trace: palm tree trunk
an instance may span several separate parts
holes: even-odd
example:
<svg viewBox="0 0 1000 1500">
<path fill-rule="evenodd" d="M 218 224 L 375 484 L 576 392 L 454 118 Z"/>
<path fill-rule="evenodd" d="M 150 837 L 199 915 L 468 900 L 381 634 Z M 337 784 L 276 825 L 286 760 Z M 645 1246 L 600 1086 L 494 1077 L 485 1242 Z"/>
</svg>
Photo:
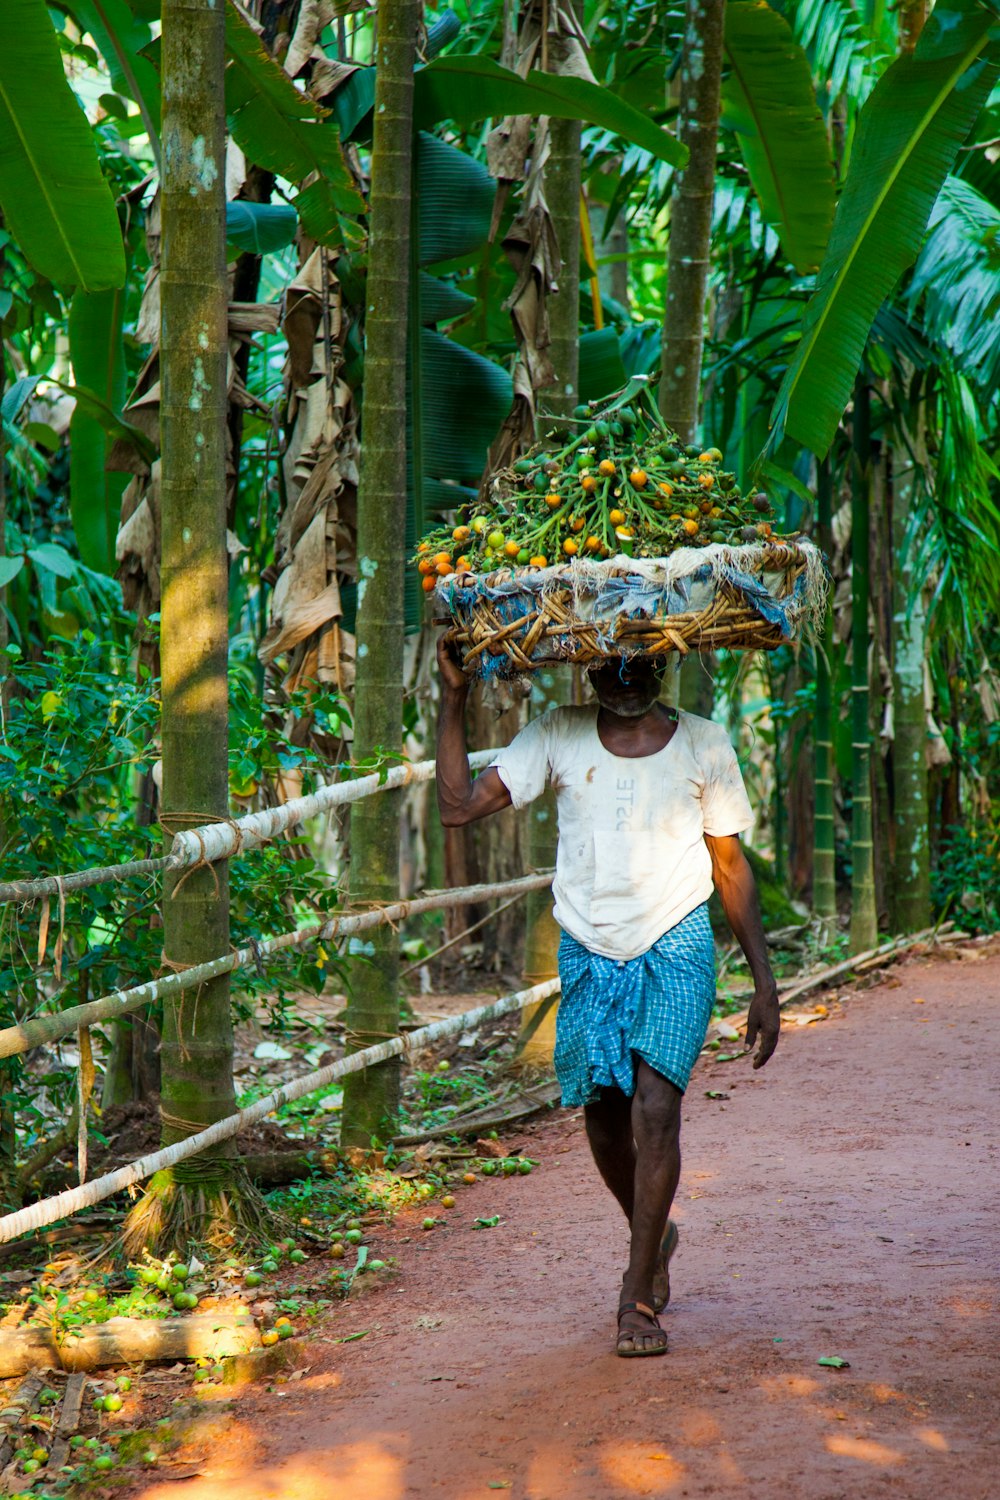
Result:
<svg viewBox="0 0 1000 1500">
<path fill-rule="evenodd" d="M 162 11 L 163 136 L 161 318 L 162 590 L 161 619 L 163 788 L 161 822 L 168 837 L 182 827 L 228 816 L 228 569 L 225 522 L 225 440 L 227 349 L 227 296 L 224 201 L 225 122 L 223 105 L 224 13 L 212 0 L 164 0 Z M 229 983 L 227 975 L 164 1007 L 161 1104 L 163 1145 L 172 1144 L 234 1111 Z M 129 1237 L 147 1244 L 210 1237 L 229 1218 L 234 1177 L 231 1160 L 223 1147 L 153 1182 L 131 1217 Z M 180 970 L 228 951 L 229 942 L 228 866 L 223 862 L 164 879 L 164 966 Z"/>
<path fill-rule="evenodd" d="M 914 508 L 915 463 L 902 444 L 895 451 L 899 467 L 895 468 L 892 510 L 893 548 L 895 567 L 894 657 L 893 668 L 894 710 L 893 773 L 895 841 L 893 925 L 896 932 L 920 931 L 930 920 L 927 739 L 924 694 L 926 623 L 923 592 L 915 567 L 916 541 L 907 531 Z"/>
<path fill-rule="evenodd" d="M 720 103 L 724 18 L 724 0 L 687 0 L 677 134 L 690 153 L 687 167 L 676 175 L 671 199 L 666 303 L 659 397 L 661 413 L 685 444 L 695 442 L 698 423 Z M 681 666 L 679 692 L 681 706 L 690 712 L 710 717 L 715 692 L 710 659 L 694 654 Z"/>
<path fill-rule="evenodd" d="M 852 899 L 850 934 L 851 951 L 860 952 L 876 945 L 877 936 L 873 851 L 871 736 L 869 721 L 869 549 L 871 469 L 870 390 L 862 374 L 855 384 L 853 447 L 852 568 Z"/>
<path fill-rule="evenodd" d="M 579 291 L 581 174 L 580 151 L 581 127 L 578 121 L 550 119 L 550 152 L 545 169 L 545 194 L 560 252 L 559 291 L 548 302 L 550 340 L 549 351 L 556 378 L 547 402 L 552 411 L 568 417 L 577 403 L 579 354 Z M 525 982 L 532 984 L 556 975 L 560 931 L 555 921 L 550 892 L 536 892 L 526 897 Z M 557 828 L 555 796 L 551 789 L 533 803 L 528 811 L 528 857 L 530 869 L 552 868 L 556 862 Z M 532 716 L 570 701 L 570 672 L 565 667 L 533 674 L 531 710 Z"/>
<path fill-rule="evenodd" d="M 420 10 L 415 0 L 380 0 L 369 226 L 365 376 L 362 415 L 362 451 L 358 505 L 359 573 L 354 755 L 360 758 L 381 750 L 397 753 L 402 748 L 404 555 L 406 508 L 406 395 L 411 193 L 413 72 Z M 351 815 L 351 900 L 388 901 L 398 895 L 401 792 L 391 792 L 354 804 Z M 346 1020 L 351 1049 L 362 1048 L 399 1030 L 398 939 L 390 927 L 382 927 L 372 934 L 369 954 L 354 966 Z M 392 1135 L 398 1110 L 399 1064 L 396 1059 L 346 1079 L 341 1144 L 367 1149 Z"/>
<path fill-rule="evenodd" d="M 0 1207 L 6 1212 L 21 1208 L 21 1199 L 17 1184 L 16 1140 L 14 1092 L 19 1067 L 17 1059 L 9 1059 L 0 1064 Z M 9 700 L 7 677 L 9 666 L 8 652 L 9 628 L 6 610 L 6 583 L 0 586 L 0 725 L 5 726 Z M 0 562 L 6 556 L 6 482 L 4 433 L 0 423 Z M 0 402 L 4 394 L 6 379 L 6 365 L 2 339 L 0 339 Z M 0 807 L 0 851 L 6 851 L 8 832 L 2 807 Z M 3 1005 L 3 1024 L 10 1024 L 14 1017 L 8 1002 Z M 0 245 L 0 285 L 5 271 L 5 251 Z"/>
<path fill-rule="evenodd" d="M 830 667 L 833 621 L 832 600 L 828 600 L 822 635 L 816 646 L 816 697 L 814 721 L 815 795 L 812 909 L 829 938 L 836 920 L 835 850 L 832 722 L 832 684 Z M 817 468 L 817 541 L 825 556 L 832 557 L 832 478 L 829 459 L 822 459 Z"/>
<path fill-rule="evenodd" d="M 724 0 L 687 0 L 677 134 L 691 154 L 686 168 L 675 177 L 671 203 L 667 277 L 668 281 L 659 400 L 663 417 L 686 444 L 695 441 L 698 417 L 718 132 L 723 44 Z"/>
</svg>

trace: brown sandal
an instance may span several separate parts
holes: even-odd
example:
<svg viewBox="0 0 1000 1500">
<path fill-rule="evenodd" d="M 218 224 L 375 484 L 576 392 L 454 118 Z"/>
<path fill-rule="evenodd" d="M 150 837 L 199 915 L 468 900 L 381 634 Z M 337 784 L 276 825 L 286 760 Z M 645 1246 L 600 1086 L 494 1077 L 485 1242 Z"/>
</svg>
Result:
<svg viewBox="0 0 1000 1500">
<path fill-rule="evenodd" d="M 618 1311 L 619 1330 L 616 1348 L 616 1354 L 620 1357 L 641 1357 L 662 1355 L 668 1353 L 668 1341 L 666 1333 L 662 1328 L 655 1313 L 651 1307 L 643 1303 L 631 1301 L 620 1304 Z M 623 1347 L 624 1341 L 633 1341 L 646 1336 L 643 1330 L 623 1331 L 620 1326 L 622 1316 L 630 1312 L 636 1312 L 649 1319 L 654 1329 L 662 1335 L 662 1342 L 651 1346 L 627 1348 Z"/>
<path fill-rule="evenodd" d="M 670 1285 L 669 1262 L 678 1247 L 679 1237 L 677 1226 L 673 1219 L 668 1219 L 665 1233 L 661 1242 L 660 1253 L 660 1264 L 654 1277 L 652 1302 L 654 1310 L 658 1315 L 670 1302 Z"/>
</svg>

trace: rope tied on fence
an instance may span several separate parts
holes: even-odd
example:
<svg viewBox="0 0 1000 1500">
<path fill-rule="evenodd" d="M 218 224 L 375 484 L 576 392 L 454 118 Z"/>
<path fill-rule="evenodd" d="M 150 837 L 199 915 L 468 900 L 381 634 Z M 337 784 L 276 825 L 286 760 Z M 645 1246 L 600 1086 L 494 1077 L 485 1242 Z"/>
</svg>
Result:
<svg viewBox="0 0 1000 1500">
<path fill-rule="evenodd" d="M 315 815 L 377 793 L 429 781 L 437 774 L 435 760 L 397 764 L 386 771 L 377 771 L 353 780 L 332 782 L 309 795 L 289 800 L 280 806 L 237 818 L 199 814 L 160 814 L 159 823 L 168 832 L 168 821 L 199 817 L 197 828 L 181 828 L 174 834 L 170 854 L 59 875 L 0 883 L 0 903 L 32 902 L 57 892 L 60 878 L 69 892 L 143 875 L 156 875 L 168 870 L 184 869 L 198 861 L 203 851 L 191 837 L 196 831 L 204 836 L 207 861 L 238 857 L 249 849 L 271 841 L 289 827 Z M 473 752 L 469 757 L 470 768 L 478 771 L 491 764 L 499 752 L 497 748 Z M 220 829 L 225 828 L 229 837 L 220 837 Z"/>
</svg>

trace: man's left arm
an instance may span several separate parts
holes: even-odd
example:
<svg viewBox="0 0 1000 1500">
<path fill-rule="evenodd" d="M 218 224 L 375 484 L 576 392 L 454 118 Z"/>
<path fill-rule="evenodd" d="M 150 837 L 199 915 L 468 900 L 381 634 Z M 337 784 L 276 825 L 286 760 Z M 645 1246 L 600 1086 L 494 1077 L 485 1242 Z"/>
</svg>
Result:
<svg viewBox="0 0 1000 1500">
<path fill-rule="evenodd" d="M 753 1062 L 755 1069 L 763 1066 L 775 1051 L 780 1028 L 780 1014 L 776 983 L 770 966 L 755 880 L 737 835 L 713 836 L 706 833 L 704 837 L 711 857 L 714 883 L 719 893 L 726 917 L 747 959 L 755 987 L 747 1020 L 745 1046 L 750 1051 L 760 1037 L 760 1045 Z"/>
</svg>

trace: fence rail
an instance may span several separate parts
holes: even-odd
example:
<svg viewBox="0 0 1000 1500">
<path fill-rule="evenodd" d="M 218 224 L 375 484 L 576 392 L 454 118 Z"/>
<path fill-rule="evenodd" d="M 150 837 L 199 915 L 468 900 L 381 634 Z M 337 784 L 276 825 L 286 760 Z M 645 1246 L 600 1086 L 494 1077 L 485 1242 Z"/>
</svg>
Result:
<svg viewBox="0 0 1000 1500">
<path fill-rule="evenodd" d="M 168 855 L 62 874 L 0 883 L 0 904 L 15 902 L 24 903 L 139 876 L 179 870 L 202 863 L 240 856 L 244 852 L 276 838 L 284 831 L 310 817 L 384 791 L 412 786 L 435 779 L 436 760 L 402 764 L 349 781 L 332 783 L 307 796 L 293 799 L 277 807 L 233 819 L 211 822 L 175 834 Z M 469 764 L 475 771 L 489 765 L 499 752 L 496 748 L 470 753 Z"/>
<path fill-rule="evenodd" d="M 404 1053 L 414 1052 L 443 1038 L 519 1010 L 526 1003 L 543 1000 L 559 992 L 560 980 L 553 979 L 504 997 L 496 1001 L 428 1025 L 403 1036 L 393 1037 L 287 1083 L 252 1105 L 175 1144 L 144 1156 L 124 1167 L 0 1218 L 0 1244 L 97 1204 L 161 1171 L 235 1136 L 239 1130 L 266 1118 L 283 1105 L 316 1091 L 341 1078 Z"/>
<path fill-rule="evenodd" d="M 431 893 L 357 913 L 342 913 L 323 923 L 264 938 L 211 960 L 59 1012 L 27 1019 L 0 1032 L 0 1059 L 18 1054 L 105 1021 L 114 1020 L 158 999 L 173 999 L 225 973 L 260 963 L 269 954 L 367 931 L 383 925 L 392 925 L 418 914 L 541 889 L 552 883 L 552 871 L 494 884 L 484 884 Z"/>
</svg>

